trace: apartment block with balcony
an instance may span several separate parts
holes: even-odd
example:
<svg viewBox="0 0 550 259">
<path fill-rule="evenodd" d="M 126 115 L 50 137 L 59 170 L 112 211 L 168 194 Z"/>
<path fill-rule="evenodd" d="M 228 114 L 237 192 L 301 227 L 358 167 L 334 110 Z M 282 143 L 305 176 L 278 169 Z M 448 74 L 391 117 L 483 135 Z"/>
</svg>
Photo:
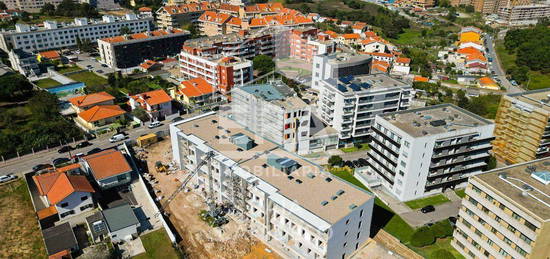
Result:
<svg viewBox="0 0 550 259">
<path fill-rule="evenodd" d="M 196 23 L 201 15 L 206 11 L 213 10 L 218 4 L 211 2 L 200 2 L 198 3 L 189 3 L 177 5 L 166 5 L 159 8 L 156 12 L 158 25 L 162 28 L 177 28 L 188 23 Z"/>
<path fill-rule="evenodd" d="M 370 55 L 362 55 L 351 53 L 335 53 L 331 54 L 325 53 L 327 54 L 320 54 L 313 57 L 312 74 L 312 89 L 319 91 L 321 91 L 321 81 L 325 79 L 337 78 L 341 77 L 358 75 L 369 74 L 372 58 Z"/>
<path fill-rule="evenodd" d="M 493 141 L 493 151 L 496 158 L 500 161 L 510 164 L 525 162 L 550 155 L 550 90 L 546 89 L 537 90 L 513 94 L 509 94 L 502 97 L 495 120 L 495 141 Z"/>
<path fill-rule="evenodd" d="M 513 26 L 524 25 L 537 24 L 538 20 L 545 18 L 550 17 L 550 4 L 546 3 L 547 4 L 533 4 L 514 6 L 508 6 L 500 8 L 498 14 L 499 21 Z"/>
<path fill-rule="evenodd" d="M 233 212 L 227 215 L 240 224 L 246 224 L 250 234 L 256 237 L 284 258 L 346 258 L 368 241 L 374 201 L 374 196 L 323 170 L 318 166 L 307 161 L 293 153 L 283 150 L 278 145 L 255 134 L 229 118 L 212 113 L 206 113 L 169 126 L 170 130 L 174 159 L 184 171 L 199 171 L 190 183 L 199 187 L 193 190 L 205 198 L 231 206 Z M 194 168 L 205 159 L 207 164 L 198 169 Z"/>
<path fill-rule="evenodd" d="M 0 48 L 7 52 L 11 49 L 21 49 L 28 52 L 73 47 L 77 45 L 77 38 L 81 40 L 88 40 L 93 43 L 102 38 L 119 36 L 121 28 L 126 27 L 130 29 L 134 33 L 150 31 L 154 26 L 152 17 L 141 18 L 133 14 L 126 14 L 125 16 L 119 17 L 108 15 L 104 15 L 101 20 L 89 20 L 86 18 L 75 18 L 74 23 L 59 23 L 55 21 L 44 21 L 44 28 L 39 28 L 25 24 L 16 24 L 15 30 L 10 31 L 0 32 Z"/>
<path fill-rule="evenodd" d="M 289 39 L 290 43 L 290 57 L 306 61 L 307 62 L 312 62 L 314 56 L 321 54 L 328 54 L 336 52 L 336 42 L 332 40 L 328 39 L 328 35 L 320 35 L 319 30 L 313 27 L 309 27 L 307 28 L 296 28 L 291 30 Z"/>
<path fill-rule="evenodd" d="M 459 217 L 451 243 L 466 259 L 483 258 L 547 259 L 550 253 L 550 158 L 541 159 L 496 169 L 470 178 L 465 193 L 459 213 Z"/>
<path fill-rule="evenodd" d="M 373 132 L 368 157 L 369 169 L 358 176 L 363 178 L 371 186 L 380 185 L 399 200 L 407 201 L 442 192 L 448 189 L 465 186 L 469 177 L 481 173 L 485 167 L 491 148 L 490 142 L 493 138 L 492 134 L 494 127 L 493 123 L 465 110 L 451 104 L 444 104 L 385 114 L 377 116 L 372 128 Z"/>
<path fill-rule="evenodd" d="M 352 144 L 352 142 L 362 142 L 367 140 L 371 132 L 371 127 L 376 115 L 391 112 L 407 109 L 410 105 L 412 85 L 392 78 L 385 74 L 371 74 L 373 75 L 346 76 L 335 79 L 327 79 L 319 81 L 321 89 L 317 103 L 317 113 L 322 121 L 331 126 L 339 132 L 340 145 Z"/>
</svg>

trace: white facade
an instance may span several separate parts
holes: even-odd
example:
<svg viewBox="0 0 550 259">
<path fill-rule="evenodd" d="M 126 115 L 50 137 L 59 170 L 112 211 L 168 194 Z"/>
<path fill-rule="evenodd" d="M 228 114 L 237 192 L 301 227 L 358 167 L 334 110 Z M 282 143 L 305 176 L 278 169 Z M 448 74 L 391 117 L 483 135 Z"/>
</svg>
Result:
<svg viewBox="0 0 550 259">
<path fill-rule="evenodd" d="M 367 44 L 361 44 L 361 48 L 363 52 L 371 52 L 384 53 L 386 50 L 386 46 L 384 43 L 376 41 L 374 41 Z"/>
<path fill-rule="evenodd" d="M 371 57 L 368 55 L 360 55 L 344 53 L 336 53 L 338 54 L 320 55 L 313 56 L 312 73 L 312 83 L 311 87 L 315 90 L 319 91 L 322 89 L 320 81 L 325 79 L 343 77 L 341 76 L 355 75 L 368 74 L 370 69 Z"/>
<path fill-rule="evenodd" d="M 532 4 L 528 5 L 513 6 L 500 8 L 498 15 L 499 16 L 499 20 L 510 25 L 525 25 L 536 24 L 539 19 L 550 17 L 550 4 Z"/>
<path fill-rule="evenodd" d="M 408 84 L 392 78 L 384 74 L 375 74 L 352 77 L 352 76 L 345 77 L 338 80 L 331 79 L 319 81 L 321 88 L 317 105 L 317 112 L 322 120 L 338 131 L 341 144 L 348 144 L 352 138 L 365 137 L 370 134 L 370 128 L 376 115 L 388 112 L 392 112 L 407 109 L 410 105 L 412 86 Z M 352 83 L 358 86 L 351 86 Z"/>
<path fill-rule="evenodd" d="M 72 217 L 77 215 L 83 212 L 91 210 L 94 206 L 92 197 L 91 193 L 85 192 L 74 192 L 68 196 L 64 199 L 56 204 L 55 203 L 55 207 L 58 213 L 60 219 L 64 219 Z"/>
<path fill-rule="evenodd" d="M 102 21 L 89 22 L 86 18 L 76 18 L 73 24 L 59 24 L 54 21 L 48 21 L 44 22 L 46 28 L 40 29 L 24 24 L 16 24 L 16 31 L 0 32 L 0 48 L 7 52 L 12 49 L 21 49 L 29 52 L 63 48 L 76 46 L 78 37 L 81 41 L 88 40 L 93 43 L 99 39 L 108 37 L 119 36 L 121 27 L 128 27 L 133 33 L 149 31 L 153 28 L 153 18 L 138 18 L 133 14 L 128 14 L 124 17 L 103 16 Z"/>
<path fill-rule="evenodd" d="M 368 154 L 369 172 L 379 180 L 382 186 L 401 201 L 407 201 L 442 192 L 447 188 L 464 187 L 469 176 L 479 174 L 486 165 L 486 160 L 489 156 L 488 152 L 491 148 L 492 133 L 494 128 L 494 124 L 476 115 L 461 109 L 453 105 L 444 104 L 377 116 L 374 122 L 371 149 Z M 368 176 L 362 174 L 361 176 L 368 180 Z"/>
<path fill-rule="evenodd" d="M 8 52 L 9 60 L 12 68 L 16 71 L 20 73 L 25 76 L 36 76 L 40 74 L 40 70 L 37 59 L 36 55 L 31 54 L 20 50 L 12 50 Z"/>
<path fill-rule="evenodd" d="M 215 154 L 199 172 L 194 183 L 199 186 L 195 190 L 206 197 L 210 197 L 218 203 L 230 203 L 236 212 L 229 215 L 248 225 L 249 232 L 285 258 L 343 258 L 350 255 L 368 240 L 374 200 L 372 196 L 327 173 L 320 171 L 319 167 L 308 162 L 290 153 L 277 148 L 273 143 L 265 142 L 229 119 L 208 113 L 170 126 L 170 130 L 174 159 L 181 168 L 195 172 L 195 166 L 203 160 L 207 151 Z M 210 127 L 213 117 L 217 124 L 234 133 L 243 133 L 249 136 L 258 144 L 255 148 L 241 152 L 247 161 L 238 163 L 237 153 L 227 150 L 228 146 L 221 141 L 210 141 L 217 132 L 205 132 L 201 127 Z M 287 174 L 263 163 L 272 155 L 288 158 L 302 166 Z M 253 152 L 259 155 L 252 156 Z"/>
</svg>

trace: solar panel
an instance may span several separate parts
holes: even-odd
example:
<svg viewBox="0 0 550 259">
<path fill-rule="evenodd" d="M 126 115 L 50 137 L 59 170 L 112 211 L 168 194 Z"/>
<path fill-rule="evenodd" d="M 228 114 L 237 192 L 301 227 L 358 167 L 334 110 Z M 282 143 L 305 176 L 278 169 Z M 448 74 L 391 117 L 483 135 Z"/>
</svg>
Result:
<svg viewBox="0 0 550 259">
<path fill-rule="evenodd" d="M 371 88 L 371 84 L 367 83 L 362 83 L 360 86 L 366 89 L 370 89 Z"/>
<path fill-rule="evenodd" d="M 348 76 L 340 77 L 339 80 L 345 84 L 349 84 L 354 78 L 354 77 L 350 75 Z"/>
<path fill-rule="evenodd" d="M 348 91 L 346 87 L 344 85 L 338 84 L 337 87 L 338 90 L 342 92 L 346 92 Z"/>
<path fill-rule="evenodd" d="M 104 225 L 103 221 L 96 221 L 98 222 L 94 222 L 92 225 L 94 232 L 98 233 L 104 231 L 105 229 L 105 223 Z"/>
</svg>

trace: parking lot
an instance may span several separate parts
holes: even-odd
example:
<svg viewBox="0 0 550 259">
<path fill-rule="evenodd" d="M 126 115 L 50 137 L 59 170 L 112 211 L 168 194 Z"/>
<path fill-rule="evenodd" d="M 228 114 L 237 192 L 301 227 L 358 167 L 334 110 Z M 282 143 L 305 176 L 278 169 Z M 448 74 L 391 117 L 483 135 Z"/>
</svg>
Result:
<svg viewBox="0 0 550 259">
<path fill-rule="evenodd" d="M 115 72 L 115 70 L 111 68 L 110 68 L 106 65 L 99 62 L 96 58 L 100 57 L 98 56 L 90 56 L 90 54 L 86 53 L 75 54 L 77 57 L 76 65 L 84 69 L 87 69 L 99 75 L 106 77 L 108 75 L 107 74 Z"/>
</svg>

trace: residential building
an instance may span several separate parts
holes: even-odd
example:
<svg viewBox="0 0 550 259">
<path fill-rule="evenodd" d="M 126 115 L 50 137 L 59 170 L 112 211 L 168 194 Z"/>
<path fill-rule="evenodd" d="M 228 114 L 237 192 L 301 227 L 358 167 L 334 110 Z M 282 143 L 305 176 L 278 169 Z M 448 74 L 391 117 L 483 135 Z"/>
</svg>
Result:
<svg viewBox="0 0 550 259">
<path fill-rule="evenodd" d="M 158 70 L 162 68 L 162 64 L 159 62 L 158 62 L 151 60 L 146 59 L 144 62 L 143 62 L 138 66 L 140 71 L 146 73 Z"/>
<path fill-rule="evenodd" d="M 276 144 L 266 140 L 228 118 L 211 113 L 207 113 L 170 126 L 171 137 L 174 160 L 184 170 L 199 173 L 189 183 L 199 187 L 193 190 L 204 197 L 217 203 L 230 203 L 234 209 L 228 216 L 246 224 L 250 233 L 283 257 L 292 258 L 343 258 L 350 255 L 367 241 L 369 236 L 374 202 L 374 196 L 325 171 L 320 167 L 307 161 L 293 153 L 283 150 Z M 206 159 L 206 165 L 198 169 L 194 167 Z"/>
<path fill-rule="evenodd" d="M 314 56 L 322 54 L 330 54 L 336 51 L 336 42 L 329 39 L 320 35 L 318 29 L 312 27 L 307 28 L 296 28 L 291 30 L 290 35 L 290 57 L 306 61 L 307 62 L 312 62 Z"/>
<path fill-rule="evenodd" d="M 89 109 L 94 106 L 109 105 L 114 105 L 115 97 L 111 95 L 104 91 L 101 92 L 84 95 L 71 98 L 68 100 L 71 104 L 71 108 L 77 113 L 79 113 Z"/>
<path fill-rule="evenodd" d="M 493 151 L 497 159 L 508 164 L 512 164 L 530 161 L 550 155 L 550 104 L 549 100 L 550 90 L 546 89 L 536 90 L 513 94 L 503 95 L 495 119 L 495 140 L 493 143 Z"/>
<path fill-rule="evenodd" d="M 361 142 L 367 140 L 371 132 L 371 127 L 374 121 L 376 115 L 391 112 L 403 110 L 409 107 L 412 96 L 412 85 L 392 78 L 385 74 L 372 74 L 370 75 L 346 76 L 333 79 L 331 78 L 320 81 L 320 88 L 319 99 L 317 103 L 317 109 L 320 119 L 338 131 L 341 145 L 346 145 L 357 141 Z"/>
<path fill-rule="evenodd" d="M 54 50 L 50 50 L 52 51 L 47 51 L 39 52 L 37 56 L 37 60 L 40 62 L 57 60 L 61 60 L 61 56 L 59 52 Z"/>
<path fill-rule="evenodd" d="M 129 101 L 129 107 L 133 110 L 139 107 L 146 111 L 150 118 L 158 120 L 164 118 L 165 116 L 173 114 L 172 105 L 172 99 L 163 89 L 159 89 L 130 96 Z"/>
<path fill-rule="evenodd" d="M 396 58 L 392 65 L 391 71 L 390 74 L 393 75 L 399 75 L 403 76 L 404 75 L 408 75 L 410 72 L 410 65 L 411 59 L 409 58 L 397 57 L 399 58 Z"/>
<path fill-rule="evenodd" d="M 500 88 L 499 86 L 492 78 L 488 77 L 480 77 L 478 81 L 478 87 L 493 90 L 500 90 Z"/>
<path fill-rule="evenodd" d="M 118 36 L 107 38 L 98 39 L 98 48 L 102 62 L 115 69 L 122 68 L 120 69 L 132 68 L 137 66 L 147 59 L 151 59 L 159 57 L 173 56 L 178 54 L 184 42 L 190 38 L 190 32 L 178 29 L 170 29 L 166 30 L 161 30 Z"/>
<path fill-rule="evenodd" d="M 499 22 L 501 22 L 510 25 L 524 25 L 535 24 L 541 19 L 550 17 L 550 4 L 532 4 L 526 5 L 512 6 L 500 7 L 498 14 Z"/>
<path fill-rule="evenodd" d="M 198 53 L 193 49 L 184 46 L 179 57 L 181 73 L 183 74 L 185 79 L 190 79 L 199 77 L 204 79 L 210 84 L 223 94 L 228 94 L 233 86 L 241 86 L 251 81 L 253 77 L 253 65 L 251 61 L 236 57 L 228 56 L 221 54 Z"/>
<path fill-rule="evenodd" d="M 165 29 L 170 28 L 177 28 L 182 26 L 186 24 L 196 23 L 201 15 L 206 11 L 213 10 L 217 5 L 213 2 L 200 2 L 198 3 L 189 3 L 177 5 L 165 5 L 160 8 L 156 11 L 157 19 L 158 26 Z"/>
<path fill-rule="evenodd" d="M 385 61 L 373 60 L 370 68 L 371 74 L 383 73 L 387 73 L 391 65 L 390 63 Z"/>
<path fill-rule="evenodd" d="M 474 6 L 474 10 L 483 14 L 497 14 L 500 8 L 505 7 L 510 7 L 524 5 L 528 5 L 533 3 L 533 0 L 470 0 L 469 4 Z"/>
<path fill-rule="evenodd" d="M 468 177 L 481 173 L 486 166 L 491 148 L 490 142 L 493 138 L 492 134 L 494 127 L 493 123 L 465 110 L 451 104 L 443 104 L 421 108 L 378 115 L 372 127 L 373 133 L 367 160 L 369 164 L 368 172 L 360 175 L 364 179 L 372 186 L 380 185 L 400 201 L 409 201 L 466 185 Z"/>
<path fill-rule="evenodd" d="M 8 51 L 8 55 L 11 66 L 14 70 L 25 76 L 30 76 L 28 77 L 40 75 L 40 69 L 38 63 L 37 56 L 28 52 L 24 51 L 20 49 L 13 49 Z"/>
<path fill-rule="evenodd" d="M 282 3 L 273 2 L 271 3 L 259 3 L 254 5 L 250 5 L 244 6 L 244 16 L 241 10 L 241 14 L 242 18 L 260 18 L 265 16 L 274 15 L 279 13 L 283 11 L 284 7 Z"/>
<path fill-rule="evenodd" d="M 550 159 L 546 158 L 496 169 L 470 178 L 462 202 L 451 245 L 466 258 L 492 258 L 545 259 L 550 255 L 550 206 Z"/>
<path fill-rule="evenodd" d="M 148 7 L 141 7 L 138 9 L 139 15 L 152 17 L 153 15 L 152 9 Z"/>
<path fill-rule="evenodd" d="M 138 228 L 140 227 L 140 223 L 136 216 L 134 211 L 129 204 L 126 203 L 112 208 L 106 209 L 101 212 L 103 216 L 104 223 L 108 229 L 109 236 L 112 242 L 118 243 L 136 238 L 138 234 Z"/>
<path fill-rule="evenodd" d="M 87 40 L 93 43 L 102 38 L 118 36 L 122 27 L 128 28 L 133 32 L 141 32 L 150 31 L 153 27 L 153 17 L 139 18 L 134 14 L 127 14 L 123 17 L 116 17 L 107 15 L 103 16 L 102 20 L 92 20 L 90 21 L 86 18 L 75 18 L 74 23 L 67 24 L 54 21 L 44 21 L 44 28 L 39 28 L 25 24 L 15 24 L 16 30 L 0 32 L 0 48 L 8 53 L 11 49 L 19 49 L 30 52 L 73 47 L 77 45 L 77 39 L 82 41 Z"/>
<path fill-rule="evenodd" d="M 217 92 L 215 87 L 208 83 L 205 79 L 199 77 L 188 80 L 182 81 L 180 85 L 171 89 L 170 90 L 170 95 L 173 99 L 182 103 L 188 108 L 192 110 L 198 108 L 211 107 L 215 107 L 222 103 L 223 98 Z"/>
<path fill-rule="evenodd" d="M 209 36 L 222 35 L 224 34 L 238 32 L 240 28 L 233 32 L 233 27 L 227 25 L 229 21 L 236 22 L 233 18 L 237 18 L 225 13 L 221 13 L 213 11 L 206 11 L 198 18 L 199 25 L 199 29 L 202 35 Z M 240 22 L 238 25 L 240 26 Z"/>
<path fill-rule="evenodd" d="M 44 4 L 48 3 L 52 4 L 56 6 L 62 2 L 62 0 L 7 0 L 3 2 L 5 2 L 7 9 L 11 9 L 24 11 L 28 12 L 37 13 L 40 11 Z"/>
<path fill-rule="evenodd" d="M 325 54 L 314 56 L 312 68 L 312 89 L 319 91 L 322 90 L 320 82 L 325 79 L 342 77 L 350 75 L 355 75 L 368 74 L 372 57 L 368 55 L 361 55 L 349 53 L 335 53 L 333 54 Z"/>
<path fill-rule="evenodd" d="M 65 223 L 42 230 L 42 233 L 44 240 L 45 247 L 49 258 L 72 258 L 70 253 L 77 251 L 79 248 L 76 238 L 70 223 L 66 221 Z"/>
<path fill-rule="evenodd" d="M 79 113 L 75 119 L 76 124 L 84 130 L 90 133 L 100 132 L 110 130 L 112 124 L 116 122 L 125 118 L 126 111 L 121 108 L 117 105 L 96 105 L 91 108 L 86 110 Z"/>
<path fill-rule="evenodd" d="M 128 184 L 131 180 L 132 169 L 125 156 L 125 154 L 118 150 L 114 149 L 107 149 L 97 153 L 85 156 L 81 160 L 85 172 L 95 179 L 96 182 L 101 189 L 108 189 Z"/>
<path fill-rule="evenodd" d="M 256 29 L 269 27 L 276 26 L 281 27 L 292 28 L 310 26 L 314 26 L 315 24 L 311 19 L 299 13 L 290 14 L 286 13 L 282 13 L 275 15 L 270 15 L 259 18 L 251 18 L 247 25 L 246 23 L 242 24 L 243 29 Z"/>
<path fill-rule="evenodd" d="M 95 191 L 84 175 L 70 174 L 63 172 L 51 172 L 37 175 L 32 177 L 45 208 L 37 211 L 40 220 L 54 215 L 58 215 L 59 219 L 63 220 L 93 209 L 94 205 L 92 195 Z"/>
</svg>

